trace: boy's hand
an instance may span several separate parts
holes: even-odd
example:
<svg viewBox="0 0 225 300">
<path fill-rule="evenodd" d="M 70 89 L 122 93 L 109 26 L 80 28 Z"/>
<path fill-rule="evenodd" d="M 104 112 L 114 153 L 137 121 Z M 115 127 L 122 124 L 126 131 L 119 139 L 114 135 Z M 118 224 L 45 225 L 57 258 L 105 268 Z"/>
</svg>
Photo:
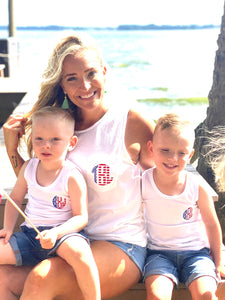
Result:
<svg viewBox="0 0 225 300">
<path fill-rule="evenodd" d="M 8 243 L 10 238 L 12 234 L 12 232 L 3 228 L 3 229 L 0 230 L 0 238 L 4 238 L 4 241 L 6 245 Z"/>
<path fill-rule="evenodd" d="M 41 232 L 42 237 L 41 238 L 38 234 L 36 237 L 36 239 L 39 239 L 41 244 L 42 248 L 46 249 L 50 249 L 53 248 L 56 242 L 57 238 L 57 232 L 55 230 L 51 229 L 49 230 L 45 230 Z"/>
</svg>

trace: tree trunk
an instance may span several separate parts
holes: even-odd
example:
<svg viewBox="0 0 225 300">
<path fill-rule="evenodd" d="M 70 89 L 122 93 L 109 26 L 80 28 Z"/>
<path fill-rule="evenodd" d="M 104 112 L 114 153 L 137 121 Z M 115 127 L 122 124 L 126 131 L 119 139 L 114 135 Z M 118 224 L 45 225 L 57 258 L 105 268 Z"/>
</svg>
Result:
<svg viewBox="0 0 225 300">
<path fill-rule="evenodd" d="M 195 155 L 194 156 L 192 162 L 198 158 L 197 170 L 217 192 L 219 196 L 219 201 L 215 204 L 218 216 L 220 220 L 223 232 L 223 236 L 225 237 L 225 194 L 219 193 L 217 188 L 215 184 L 213 171 L 208 164 L 204 156 L 207 150 L 207 139 L 208 134 L 207 130 L 212 130 L 216 126 L 225 126 L 225 4 L 224 6 L 224 15 L 223 13 L 221 28 L 217 43 L 218 43 L 218 49 L 216 53 L 213 76 L 213 84 L 208 96 L 209 101 L 209 105 L 207 109 L 207 114 L 206 118 L 196 129 Z"/>
</svg>

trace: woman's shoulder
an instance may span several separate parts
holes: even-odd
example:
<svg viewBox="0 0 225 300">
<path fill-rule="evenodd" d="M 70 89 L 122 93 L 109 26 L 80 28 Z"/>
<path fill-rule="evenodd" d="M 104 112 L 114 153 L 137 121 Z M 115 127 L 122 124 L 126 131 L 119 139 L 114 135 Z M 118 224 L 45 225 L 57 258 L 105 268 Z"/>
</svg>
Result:
<svg viewBox="0 0 225 300">
<path fill-rule="evenodd" d="M 138 142 L 143 143 L 141 142 L 146 143 L 150 140 L 152 140 L 155 124 L 151 119 L 148 119 L 142 116 L 140 112 L 136 111 L 137 110 L 130 109 L 128 114 L 127 123 L 127 135 Z"/>
<path fill-rule="evenodd" d="M 151 132 L 153 133 L 155 125 L 155 123 L 150 117 L 148 118 L 145 116 L 139 111 L 135 109 L 132 108 L 129 110 L 128 117 L 129 126 L 136 128 L 137 130 L 142 129 L 147 129 Z"/>
<path fill-rule="evenodd" d="M 145 118 L 136 110 L 130 109 L 128 114 L 126 130 L 125 141 L 128 152 L 132 156 L 132 160 L 140 163 L 142 168 L 146 169 L 154 165 L 149 155 L 147 144 L 148 144 L 148 141 L 152 140 L 155 123 L 152 120 Z"/>
</svg>

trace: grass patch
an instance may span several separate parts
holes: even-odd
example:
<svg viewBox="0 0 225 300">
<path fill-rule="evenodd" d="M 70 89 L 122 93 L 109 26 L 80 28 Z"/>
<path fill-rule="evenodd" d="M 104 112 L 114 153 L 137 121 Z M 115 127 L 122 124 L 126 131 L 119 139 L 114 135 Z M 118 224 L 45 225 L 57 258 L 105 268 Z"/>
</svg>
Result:
<svg viewBox="0 0 225 300">
<path fill-rule="evenodd" d="M 173 103 L 174 104 L 182 105 L 193 104 L 208 104 L 208 98 L 206 97 L 195 97 L 191 98 L 179 98 L 175 99 L 167 98 L 151 98 L 141 99 L 137 99 L 138 102 L 153 103 L 165 104 L 165 105 Z"/>
<path fill-rule="evenodd" d="M 168 90 L 168 88 L 164 87 L 156 87 L 151 89 L 154 91 L 155 90 L 156 91 L 160 91 L 167 92 Z"/>
</svg>

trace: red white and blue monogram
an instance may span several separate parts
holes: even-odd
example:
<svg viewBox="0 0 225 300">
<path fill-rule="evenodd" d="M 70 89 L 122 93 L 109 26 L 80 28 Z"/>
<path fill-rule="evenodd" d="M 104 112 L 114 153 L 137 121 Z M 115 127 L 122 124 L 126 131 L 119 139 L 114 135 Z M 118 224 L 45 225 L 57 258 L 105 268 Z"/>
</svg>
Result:
<svg viewBox="0 0 225 300">
<path fill-rule="evenodd" d="M 183 214 L 183 218 L 186 220 L 190 220 L 192 218 L 193 214 L 193 208 L 192 207 L 188 207 L 184 212 Z"/>
<path fill-rule="evenodd" d="M 97 164 L 92 170 L 93 175 L 94 173 L 94 182 L 99 185 L 101 186 L 105 186 L 110 184 L 113 180 L 113 178 L 110 173 L 110 167 L 106 164 Z"/>
<path fill-rule="evenodd" d="M 61 209 L 65 207 L 66 205 L 67 199 L 66 197 L 58 196 L 56 194 L 52 200 L 53 206 L 58 209 Z"/>
</svg>

